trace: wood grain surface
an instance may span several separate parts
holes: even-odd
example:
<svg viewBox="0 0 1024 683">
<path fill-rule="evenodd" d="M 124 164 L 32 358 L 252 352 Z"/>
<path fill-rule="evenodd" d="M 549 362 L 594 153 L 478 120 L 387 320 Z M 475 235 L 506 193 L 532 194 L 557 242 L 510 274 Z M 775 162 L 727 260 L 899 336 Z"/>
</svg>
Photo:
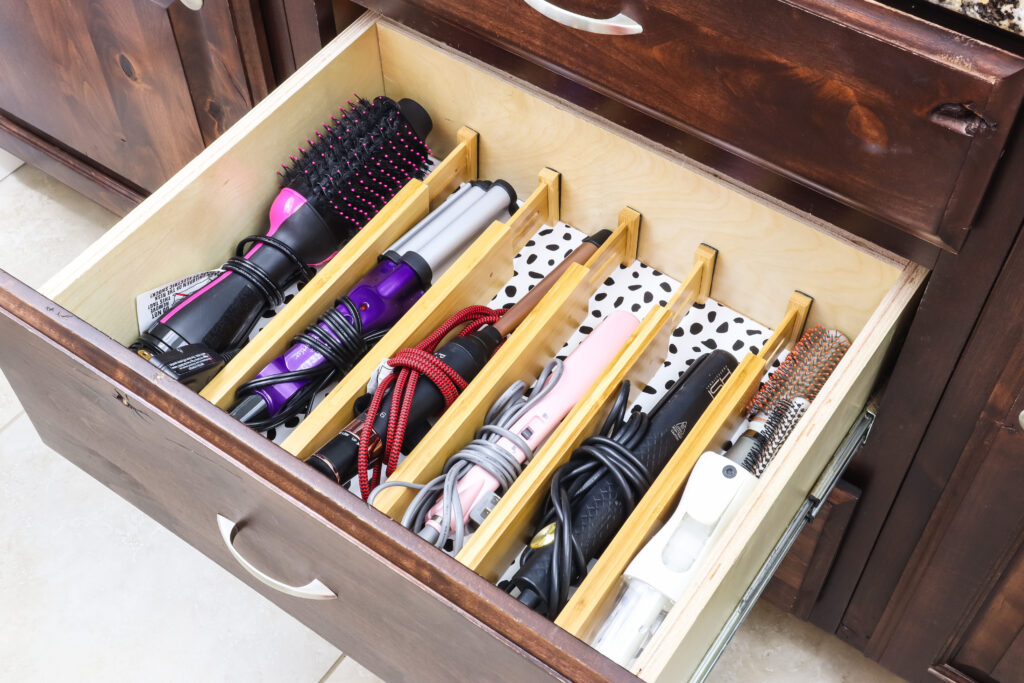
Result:
<svg viewBox="0 0 1024 683">
<path fill-rule="evenodd" d="M 382 677 L 397 680 L 415 673 L 419 681 L 490 680 L 496 671 L 510 680 L 630 680 L 629 675 L 453 560 L 434 549 L 180 385 L 170 380 L 126 349 L 13 278 L 0 271 L 0 364 L 44 442 Z M 340 596 L 336 601 L 309 601 L 280 594 L 248 576 L 228 553 L 216 528 L 216 513 L 243 524 L 235 546 L 258 567 L 278 579 L 300 585 L 317 576 Z"/>
<path fill-rule="evenodd" d="M 260 44 L 262 21 L 248 0 L 205 0 L 201 11 L 190 10 L 179 2 L 172 3 L 167 14 L 171 24 L 197 122 L 205 144 L 209 144 L 240 118 L 277 83 L 268 67 L 265 45 Z"/>
<path fill-rule="evenodd" d="M 873 633 L 882 615 L 892 601 L 895 588 L 966 445 L 1004 365 L 1003 356 L 984 350 L 958 371 L 957 366 L 1024 220 L 1024 198 L 1020 191 L 1020 179 L 1024 173 L 1024 132 L 1019 128 L 1012 134 L 1005 161 L 991 188 L 986 207 L 959 255 L 944 254 L 937 262 L 898 357 L 894 358 L 889 383 L 878 410 L 880 418 L 845 475 L 864 491 L 832 572 L 812 613 L 812 622 L 836 634 L 853 645 L 876 653 L 885 647 L 885 637 Z"/>
<path fill-rule="evenodd" d="M 962 452 L 952 473 L 937 472 L 945 486 L 930 518 L 869 643 L 881 662 L 909 680 L 926 680 L 927 667 L 939 662 L 970 675 L 981 674 L 995 681 L 1017 681 L 1024 677 L 1024 659 L 1016 637 L 1024 627 L 1024 617 L 1018 606 L 1022 580 L 1020 553 L 1024 547 L 1024 510 L 1020 504 L 1024 473 L 1020 458 L 1024 452 L 1024 432 L 1018 418 L 1024 407 L 1024 291 L 1020 277 L 1024 263 L 1024 238 L 1020 237 L 983 313 L 950 390 L 966 389 L 968 380 L 980 375 L 981 386 L 989 386 L 989 396 L 980 406 L 945 404 L 937 419 L 945 422 L 954 420 L 972 428 L 966 443 L 953 442 Z M 976 387 L 965 395 L 976 396 Z"/>
<path fill-rule="evenodd" d="M 0 40 L 5 56 L 0 62 L 0 111 L 27 122 L 76 152 L 147 191 L 153 191 L 204 148 L 172 27 L 165 11 L 152 2 L 108 0 L 80 3 L 54 0 L 11 2 L 0 5 Z"/>
<path fill-rule="evenodd" d="M 629 2 L 626 13 L 645 26 L 642 34 L 626 36 L 597 35 L 559 25 L 521 3 L 487 0 L 469 6 L 456 0 L 370 0 L 362 3 L 401 18 L 411 7 L 476 32 L 511 51 L 732 152 L 773 169 L 847 205 L 876 216 L 933 243 L 954 249 L 960 246 L 979 205 L 1021 100 L 1022 59 L 873 2 L 714 0 L 684 3 L 656 0 Z M 594 18 L 616 15 L 622 4 L 608 0 L 582 0 L 559 5 Z M 938 112 L 942 104 L 966 105 L 957 111 L 986 130 L 964 134 L 961 121 Z M 972 118 L 972 109 L 989 124 Z"/>
<path fill-rule="evenodd" d="M 16 139 L 0 131 L 0 145 L 108 208 L 123 215 L 229 127 L 295 68 L 295 50 L 302 64 L 335 34 L 331 0 L 207 0 L 197 12 L 171 0 L 99 0 L 87 3 L 43 0 L 29 3 L 7 3 L 0 11 L 0 47 L 6 57 L 0 65 L 0 118 L 22 129 Z M 286 50 L 289 65 L 275 73 L 274 61 Z"/>
</svg>

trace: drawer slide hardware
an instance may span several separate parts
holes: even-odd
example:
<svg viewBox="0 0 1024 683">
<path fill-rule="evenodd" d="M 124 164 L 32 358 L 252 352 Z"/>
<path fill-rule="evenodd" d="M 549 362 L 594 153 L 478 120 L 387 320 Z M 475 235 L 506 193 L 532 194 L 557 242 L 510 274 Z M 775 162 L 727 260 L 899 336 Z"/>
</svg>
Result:
<svg viewBox="0 0 1024 683">
<path fill-rule="evenodd" d="M 565 26 L 597 34 L 612 35 L 633 35 L 641 33 L 644 29 L 641 24 L 624 14 L 620 13 L 608 19 L 597 19 L 578 14 L 557 6 L 546 0 L 523 0 L 531 7 L 545 16 Z"/>
<path fill-rule="evenodd" d="M 337 595 L 318 579 L 314 579 L 304 586 L 292 586 L 271 577 L 259 570 L 240 554 L 233 544 L 234 539 L 241 527 L 238 524 L 219 514 L 217 518 L 218 527 L 225 544 L 236 561 L 249 573 L 258 580 L 280 592 L 296 597 L 317 600 L 337 599 Z"/>
<path fill-rule="evenodd" d="M 690 679 L 691 683 L 700 683 L 706 679 L 736 632 L 766 587 L 805 525 L 813 521 L 839 480 L 853 456 L 866 440 L 876 417 L 871 408 L 866 408 L 851 429 L 772 551 Z"/>
</svg>

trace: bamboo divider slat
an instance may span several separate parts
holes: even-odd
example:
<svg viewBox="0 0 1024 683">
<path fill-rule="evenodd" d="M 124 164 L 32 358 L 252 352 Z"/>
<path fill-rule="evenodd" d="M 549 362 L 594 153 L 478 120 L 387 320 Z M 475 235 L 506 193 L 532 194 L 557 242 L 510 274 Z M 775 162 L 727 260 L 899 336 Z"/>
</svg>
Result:
<svg viewBox="0 0 1024 683">
<path fill-rule="evenodd" d="M 605 616 L 620 583 L 622 573 L 636 554 L 657 530 L 660 524 L 672 511 L 687 477 L 696 461 L 736 418 L 757 389 L 766 369 L 784 346 L 793 345 L 802 332 L 812 299 L 796 291 L 791 297 L 782 321 L 758 354 L 747 354 L 657 478 L 556 619 L 556 624 L 578 637 L 586 639 Z"/>
<path fill-rule="evenodd" d="M 434 208 L 463 182 L 478 179 L 479 139 L 479 134 L 470 128 L 463 126 L 457 131 L 455 148 L 431 171 L 427 178 L 426 182 L 429 188 L 430 208 Z"/>
<path fill-rule="evenodd" d="M 517 251 L 523 247 L 535 230 L 531 229 L 539 223 L 553 225 L 560 217 L 560 203 L 561 177 L 559 173 L 546 167 L 540 172 L 538 186 L 521 205 L 513 216 L 509 218 L 508 225 L 516 236 Z"/>
<path fill-rule="evenodd" d="M 666 307 L 658 306 L 650 311 L 634 334 L 585 397 L 565 418 L 469 540 L 457 557 L 459 561 L 491 581 L 496 581 L 532 532 L 532 524 L 544 502 L 555 470 L 566 462 L 583 440 L 599 428 L 622 381 L 628 378 L 636 391 L 647 383 L 664 361 L 671 333 L 693 303 L 705 301 L 710 291 L 717 251 L 702 244 L 695 255 L 694 266 L 673 295 Z"/>
<path fill-rule="evenodd" d="M 477 179 L 469 172 L 475 172 L 479 136 L 467 127 L 459 130 L 459 142 L 449 155 L 422 181 L 411 179 L 316 275 L 214 378 L 199 394 L 223 409 L 228 409 L 235 401 L 238 387 L 253 377 L 272 360 L 287 350 L 295 336 L 311 325 L 375 265 L 380 254 L 428 213 L 431 200 L 463 182 Z"/>
<path fill-rule="evenodd" d="M 475 241 L 373 348 L 325 397 L 321 402 L 282 443 L 282 448 L 303 460 L 335 435 L 352 419 L 354 401 L 364 393 L 370 377 L 381 361 L 394 355 L 398 350 L 417 344 L 455 312 L 468 306 L 487 302 L 513 274 L 513 258 L 530 236 L 547 221 L 557 221 L 558 216 L 536 215 L 529 221 L 520 221 L 518 210 L 507 223 L 496 221 Z M 547 193 L 557 189 L 558 184 L 542 173 L 538 189 L 544 197 L 543 205 L 548 206 Z"/>
<path fill-rule="evenodd" d="M 572 265 L 536 308 L 502 346 L 482 371 L 392 474 L 391 480 L 423 483 L 439 475 L 446 461 L 472 438 L 493 402 L 516 380 L 532 382 L 587 316 L 589 300 L 598 287 L 618 264 L 635 259 L 635 253 L 623 253 L 615 249 L 635 248 L 636 241 L 629 235 L 635 235 L 639 227 L 639 214 L 629 211 L 621 214 L 622 221 L 606 242 L 588 261 L 585 267 Z M 374 501 L 375 507 L 399 520 L 417 492 L 409 488 L 392 487 L 381 491 Z"/>
<path fill-rule="evenodd" d="M 619 214 L 616 228 L 595 253 L 588 262 L 588 266 L 591 270 L 591 281 L 595 289 L 600 286 L 611 271 L 609 264 L 616 262 L 620 265 L 627 266 L 636 260 L 642 218 L 640 213 L 629 207 L 624 207 Z"/>
</svg>

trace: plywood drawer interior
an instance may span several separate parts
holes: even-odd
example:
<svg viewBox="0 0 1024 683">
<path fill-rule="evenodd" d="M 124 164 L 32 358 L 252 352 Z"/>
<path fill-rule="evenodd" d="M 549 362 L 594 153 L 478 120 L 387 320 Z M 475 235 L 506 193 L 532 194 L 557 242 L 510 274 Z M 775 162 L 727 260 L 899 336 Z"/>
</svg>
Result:
<svg viewBox="0 0 1024 683">
<path fill-rule="evenodd" d="M 646 680 L 679 680 L 691 673 L 862 407 L 901 317 L 906 314 L 926 274 L 924 269 L 804 222 L 690 166 L 683 157 L 651 145 L 584 112 L 373 15 L 366 14 L 46 286 L 43 294 L 124 345 L 137 336 L 135 295 L 181 276 L 220 265 L 240 238 L 263 231 L 267 207 L 278 186 L 273 171 L 289 151 L 351 94 L 415 98 L 431 113 L 435 127 L 428 141 L 440 158 L 458 146 L 458 130 L 465 126 L 479 133 L 479 177 L 508 179 L 524 197 L 537 186 L 540 169 L 553 168 L 561 174 L 560 219 L 588 233 L 616 225 L 622 207 L 631 207 L 643 217 L 635 257 L 683 282 L 702 243 L 719 251 L 710 294 L 715 299 L 772 328 L 781 321 L 780 344 L 792 339 L 805 322 L 797 316 L 784 317 L 794 291 L 814 297 L 806 323 L 839 328 L 855 343 L 760 484 L 747 512 L 732 521 L 709 555 L 705 576 L 679 601 L 634 670 Z M 621 555 L 607 561 L 607 581 L 567 607 L 556 623 L 585 638 L 616 589 L 618 574 L 636 548 L 672 510 L 688 468 L 674 459 L 675 467 L 654 485 L 658 492 L 637 518 L 630 517 L 633 541 L 617 547 Z M 664 341 L 666 325 L 680 313 L 670 305 L 649 324 L 652 340 L 622 372 L 642 381 Z M 219 410 L 195 394 L 182 399 L 202 412 Z M 320 427 L 329 431 L 347 418 L 327 415 Z M 288 449 L 297 455 L 308 455 L 311 442 Z M 545 327 L 534 325 L 531 333 L 544 343 Z M 338 486 L 335 496 L 350 496 Z"/>
</svg>

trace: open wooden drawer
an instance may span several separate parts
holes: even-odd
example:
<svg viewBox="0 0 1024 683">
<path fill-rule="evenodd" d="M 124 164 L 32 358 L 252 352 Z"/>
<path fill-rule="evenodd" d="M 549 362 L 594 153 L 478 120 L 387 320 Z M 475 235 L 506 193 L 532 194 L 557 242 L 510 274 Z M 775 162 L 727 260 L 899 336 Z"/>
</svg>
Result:
<svg viewBox="0 0 1024 683">
<path fill-rule="evenodd" d="M 169 379 L 123 346 L 135 338 L 135 294 L 221 262 L 240 238 L 263 229 L 267 206 L 276 189 L 274 170 L 284 155 L 351 93 L 415 98 L 431 112 L 435 126 L 429 142 L 440 157 L 454 148 L 460 126 L 479 132 L 479 176 L 507 178 L 525 196 L 545 166 L 561 172 L 561 219 L 587 232 L 611 226 L 623 205 L 643 215 L 637 251 L 639 260 L 684 281 L 701 242 L 719 250 L 710 296 L 769 326 L 779 321 L 796 289 L 815 297 L 806 322 L 840 328 L 855 342 L 761 483 L 746 515 L 731 524 L 727 540 L 717 545 L 706 578 L 677 605 L 636 669 L 647 680 L 684 680 L 695 670 L 864 405 L 902 316 L 909 315 L 926 270 L 813 226 L 692 169 L 681 156 L 652 146 L 586 113 L 384 20 L 366 14 L 54 279 L 39 294 L 5 275 L 0 277 L 0 364 L 45 442 L 387 680 L 626 679 L 628 674 L 572 635 L 585 632 L 592 609 L 558 618 L 572 633 L 533 613 L 456 560 L 436 550 L 205 400 Z M 664 483 L 645 530 L 670 511 L 681 481 Z"/>
</svg>

